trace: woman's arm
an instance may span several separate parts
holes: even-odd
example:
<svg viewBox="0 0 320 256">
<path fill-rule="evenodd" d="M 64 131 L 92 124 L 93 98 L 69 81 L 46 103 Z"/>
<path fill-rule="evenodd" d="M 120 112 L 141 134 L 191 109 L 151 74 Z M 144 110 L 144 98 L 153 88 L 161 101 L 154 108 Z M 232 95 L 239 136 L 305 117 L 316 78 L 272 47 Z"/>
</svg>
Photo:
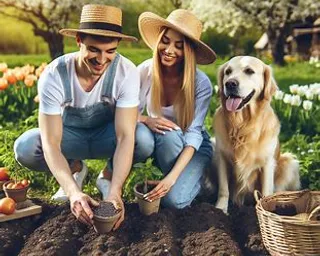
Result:
<svg viewBox="0 0 320 256">
<path fill-rule="evenodd" d="M 194 154 L 199 148 L 203 140 L 202 133 L 202 129 L 206 114 L 208 110 L 213 90 L 209 79 L 206 75 L 202 73 L 201 81 L 197 82 L 196 88 L 195 103 L 195 112 L 194 119 L 184 134 L 186 144 L 173 167 L 167 175 L 157 186 L 157 187 L 146 196 L 148 200 L 154 200 L 167 194 L 172 186 L 173 186 L 180 175 L 192 158 Z"/>
</svg>

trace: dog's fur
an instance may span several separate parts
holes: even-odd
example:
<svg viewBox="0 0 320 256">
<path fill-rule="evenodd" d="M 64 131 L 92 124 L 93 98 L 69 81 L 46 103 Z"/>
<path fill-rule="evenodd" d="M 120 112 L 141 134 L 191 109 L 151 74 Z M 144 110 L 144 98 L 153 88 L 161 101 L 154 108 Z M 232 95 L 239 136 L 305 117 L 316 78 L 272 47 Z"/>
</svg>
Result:
<svg viewBox="0 0 320 256">
<path fill-rule="evenodd" d="M 233 202 L 242 205 L 246 196 L 258 188 L 264 197 L 276 191 L 295 190 L 300 188 L 299 169 L 299 164 L 294 155 L 288 153 L 280 154 L 278 137 L 280 130 L 280 123 L 270 104 L 273 95 L 277 87 L 272 75 L 271 68 L 257 58 L 246 56 L 239 56 L 233 58 L 222 66 L 218 73 L 218 82 L 221 105 L 217 110 L 214 117 L 214 127 L 216 139 L 216 157 L 218 173 L 219 191 L 216 206 L 227 213 L 228 207 L 229 193 Z"/>
</svg>

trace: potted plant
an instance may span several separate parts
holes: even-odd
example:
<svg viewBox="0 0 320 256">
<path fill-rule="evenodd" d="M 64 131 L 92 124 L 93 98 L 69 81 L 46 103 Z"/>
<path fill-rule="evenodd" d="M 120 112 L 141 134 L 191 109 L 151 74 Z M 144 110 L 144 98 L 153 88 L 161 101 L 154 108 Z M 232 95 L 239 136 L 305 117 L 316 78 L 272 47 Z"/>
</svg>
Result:
<svg viewBox="0 0 320 256">
<path fill-rule="evenodd" d="M 156 187 L 157 183 L 160 181 L 146 180 L 145 181 L 141 183 L 137 183 L 134 187 L 134 192 L 138 202 L 140 212 L 145 215 L 150 215 L 153 213 L 157 213 L 159 209 L 160 203 L 160 198 L 157 199 L 152 201 L 148 201 L 145 197 L 146 194 Z"/>
<path fill-rule="evenodd" d="M 28 180 L 24 179 L 21 181 L 16 181 L 10 180 L 5 183 L 4 182 L 3 188 L 5 193 L 7 197 L 11 198 L 16 202 L 24 202 L 27 198 L 27 192 L 29 188 L 30 183 Z"/>
<path fill-rule="evenodd" d="M 145 215 L 149 215 L 153 213 L 157 213 L 159 209 L 160 203 L 160 198 L 151 202 L 145 199 L 145 195 L 153 189 L 159 183 L 159 179 L 161 179 L 163 175 L 161 171 L 152 164 L 152 159 L 148 159 L 144 164 L 139 163 L 134 166 L 136 168 L 135 172 L 134 183 L 133 191 L 138 203 L 140 212 Z"/>
<path fill-rule="evenodd" d="M 93 224 L 94 228 L 97 233 L 102 234 L 106 233 L 112 230 L 116 222 L 119 218 L 121 213 L 121 210 L 117 210 L 114 206 L 112 202 L 106 201 L 101 201 L 98 207 L 93 208 L 94 217 L 93 215 Z"/>
</svg>

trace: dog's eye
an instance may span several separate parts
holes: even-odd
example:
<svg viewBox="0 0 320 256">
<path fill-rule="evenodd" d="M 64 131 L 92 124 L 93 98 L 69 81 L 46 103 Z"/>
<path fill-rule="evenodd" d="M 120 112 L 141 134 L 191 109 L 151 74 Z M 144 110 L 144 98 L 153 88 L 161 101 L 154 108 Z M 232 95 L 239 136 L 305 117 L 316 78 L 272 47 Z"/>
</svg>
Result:
<svg viewBox="0 0 320 256">
<path fill-rule="evenodd" d="M 253 70 L 250 68 L 246 68 L 244 71 L 245 74 L 250 75 L 255 73 L 254 70 Z"/>
<path fill-rule="evenodd" d="M 232 72 L 231 68 L 228 68 L 225 72 L 226 75 L 230 75 Z"/>
</svg>

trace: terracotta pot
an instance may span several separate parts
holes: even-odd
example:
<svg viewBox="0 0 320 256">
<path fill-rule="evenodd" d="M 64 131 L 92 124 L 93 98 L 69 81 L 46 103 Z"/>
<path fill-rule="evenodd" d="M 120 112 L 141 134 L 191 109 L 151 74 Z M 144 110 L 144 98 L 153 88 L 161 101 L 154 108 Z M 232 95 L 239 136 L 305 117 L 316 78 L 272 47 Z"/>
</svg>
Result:
<svg viewBox="0 0 320 256">
<path fill-rule="evenodd" d="M 93 219 L 93 225 L 96 232 L 100 234 L 103 234 L 111 231 L 114 226 L 116 222 L 119 218 L 121 213 L 121 211 L 117 211 L 115 210 L 113 215 L 109 216 L 100 216 L 96 214 L 94 214 Z M 103 201 L 99 203 L 105 203 L 113 205 L 111 202 L 110 202 Z"/>
<path fill-rule="evenodd" d="M 26 187 L 18 189 L 10 189 L 6 187 L 6 185 L 13 181 L 7 181 L 7 182 L 3 184 L 3 189 L 5 193 L 6 196 L 13 199 L 14 201 L 18 203 L 19 202 L 24 202 L 27 198 L 27 192 L 29 188 L 29 183 Z"/>
<path fill-rule="evenodd" d="M 147 201 L 143 196 L 148 192 L 150 192 L 156 185 L 160 181 L 149 181 L 148 179 L 147 184 L 147 186 L 148 188 L 146 193 L 142 190 L 144 190 L 144 181 L 143 183 L 139 183 L 134 186 L 134 193 L 137 198 L 138 203 L 140 212 L 145 215 L 150 215 L 159 211 L 160 202 L 161 200 L 160 198 L 151 202 Z"/>
</svg>

